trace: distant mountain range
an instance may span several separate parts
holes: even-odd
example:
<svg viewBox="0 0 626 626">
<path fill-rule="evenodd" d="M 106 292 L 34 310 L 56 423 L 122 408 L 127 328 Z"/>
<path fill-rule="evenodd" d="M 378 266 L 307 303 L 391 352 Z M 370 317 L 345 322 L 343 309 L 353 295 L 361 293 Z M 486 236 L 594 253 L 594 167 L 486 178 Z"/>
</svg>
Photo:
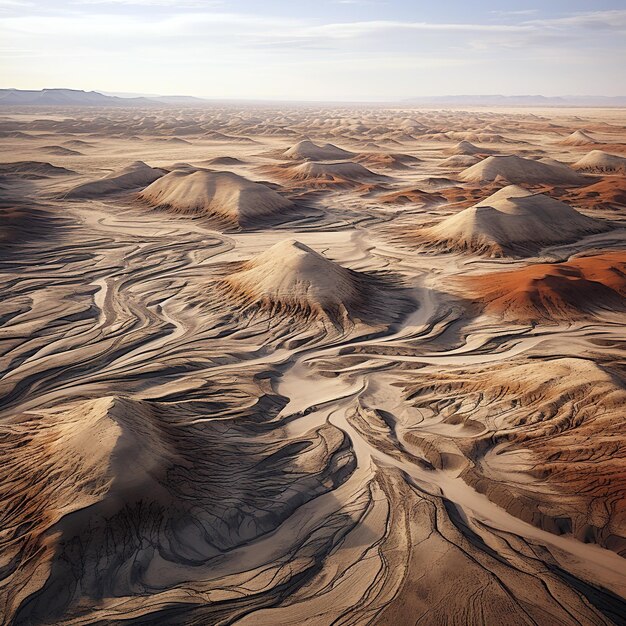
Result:
<svg viewBox="0 0 626 626">
<path fill-rule="evenodd" d="M 113 106 L 126 107 L 159 106 L 168 105 L 177 106 L 192 105 L 203 106 L 213 101 L 190 96 L 130 96 L 109 95 L 98 92 L 59 88 L 37 90 L 0 89 L 0 106 L 97 106 L 106 107 Z M 403 101 L 402 104 L 444 107 L 471 106 L 541 106 L 626 107 L 626 97 L 576 96 L 549 97 L 538 95 L 505 96 L 501 95 L 457 95 L 455 96 L 428 96 L 411 98 Z M 230 101 L 223 98 L 222 102 Z"/>
<path fill-rule="evenodd" d="M 492 95 L 457 95 L 453 96 L 431 96 L 410 98 L 404 101 L 411 104 L 433 106 L 544 106 L 548 107 L 557 106 L 622 107 L 626 106 L 626 96 L 609 97 L 597 96 L 567 96 L 549 97 L 538 95 L 522 95 L 514 96 Z"/>
<path fill-rule="evenodd" d="M 156 106 L 163 105 L 200 104 L 208 101 L 188 96 L 122 97 L 103 94 L 99 92 L 57 88 L 38 90 L 0 89 L 0 106 L 101 106 L 105 107 L 112 106 L 128 107 L 137 106 Z"/>
</svg>

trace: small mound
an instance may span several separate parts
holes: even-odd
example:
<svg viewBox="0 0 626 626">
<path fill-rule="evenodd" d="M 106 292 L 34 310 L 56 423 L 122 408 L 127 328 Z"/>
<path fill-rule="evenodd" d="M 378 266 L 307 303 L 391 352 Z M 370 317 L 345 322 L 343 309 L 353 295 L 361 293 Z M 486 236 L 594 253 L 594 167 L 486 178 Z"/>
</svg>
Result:
<svg viewBox="0 0 626 626">
<path fill-rule="evenodd" d="M 515 270 L 470 277 L 462 279 L 462 284 L 484 307 L 486 313 L 511 321 L 519 322 L 558 321 L 571 321 L 606 311 L 623 312 L 626 308 L 626 250 L 578 258 L 559 264 L 539 264 Z"/>
<path fill-rule="evenodd" d="M 120 170 L 109 174 L 102 179 L 81 184 L 69 190 L 63 197 L 69 198 L 80 199 L 97 197 L 132 190 L 150 184 L 162 176 L 166 173 L 161 169 L 153 168 L 141 161 L 137 161 Z"/>
<path fill-rule="evenodd" d="M 157 141 L 158 141 L 171 144 L 184 145 L 192 145 L 190 141 L 177 137 L 171 137 L 169 138 L 158 138 Z"/>
<path fill-rule="evenodd" d="M 573 168 L 579 171 L 594 173 L 626 173 L 626 158 L 619 156 L 610 154 L 600 150 L 593 150 L 586 155 L 574 164 Z"/>
<path fill-rule="evenodd" d="M 20 161 L 22 162 L 0 163 L 0 175 L 11 176 L 28 179 L 39 179 L 62 175 L 76 174 L 71 170 L 56 166 L 46 162 L 30 161 Z"/>
<path fill-rule="evenodd" d="M 331 163 L 323 163 L 308 161 L 301 164 L 286 167 L 282 166 L 269 169 L 270 173 L 287 180 L 303 182 L 313 182 L 317 184 L 329 184 L 350 186 L 363 181 L 382 179 L 387 177 L 374 173 L 360 164 L 351 162 Z"/>
<path fill-rule="evenodd" d="M 177 170 L 169 173 L 148 186 L 139 194 L 139 198 L 156 208 L 163 208 L 173 213 L 204 218 L 216 218 L 234 226 L 243 227 L 252 226 L 267 218 L 283 216 L 285 211 L 293 207 L 293 203 L 265 185 L 254 182 L 230 172 L 222 172 Z"/>
<path fill-rule="evenodd" d="M 353 160 L 357 163 L 363 164 L 369 167 L 388 168 L 386 169 L 401 170 L 408 169 L 408 164 L 421 162 L 419 158 L 408 155 L 399 153 L 370 152 L 358 154 Z"/>
<path fill-rule="evenodd" d="M 222 157 L 217 157 L 203 161 L 203 164 L 212 166 L 229 165 L 240 165 L 245 163 L 238 158 L 227 156 L 220 156 Z"/>
<path fill-rule="evenodd" d="M 240 307 L 252 307 L 292 315 L 302 315 L 308 318 L 329 318 L 334 322 L 342 324 L 349 320 L 360 320 L 366 322 L 383 317 L 389 317 L 389 307 L 380 290 L 380 282 L 372 277 L 343 267 L 296 240 L 286 240 L 275 245 L 245 264 L 239 270 L 220 281 L 226 292 Z"/>
<path fill-rule="evenodd" d="M 477 146 L 466 140 L 462 140 L 454 146 L 446 151 L 449 155 L 458 155 L 471 156 L 479 154 L 490 154 L 493 152 L 491 149 L 483 148 Z"/>
<path fill-rule="evenodd" d="M 423 230 L 423 237 L 439 246 L 497 256 L 508 254 L 531 254 L 548 245 L 573 241 L 584 235 L 608 230 L 607 224 L 582 215 L 568 205 L 543 194 L 534 194 L 520 187 L 512 185 L 500 190 L 489 197 L 432 227 Z"/>
<path fill-rule="evenodd" d="M 447 168 L 465 168 L 470 167 L 475 164 L 481 161 L 480 157 L 475 156 L 471 155 L 455 155 L 441 161 L 437 165 L 438 167 Z"/>
<path fill-rule="evenodd" d="M 434 177 L 430 176 L 432 177 L 427 177 L 418 181 L 420 187 L 424 187 L 428 189 L 435 190 L 440 190 L 454 187 L 458 186 L 456 182 L 449 178 L 443 177 Z"/>
<path fill-rule="evenodd" d="M 565 165 L 552 162 L 537 161 L 513 155 L 507 156 L 491 156 L 463 171 L 458 177 L 462 180 L 468 182 L 489 182 L 498 179 L 506 181 L 512 184 L 581 184 L 586 181 L 581 175 L 573 171 Z"/>
<path fill-rule="evenodd" d="M 402 189 L 377 196 L 376 201 L 386 204 L 398 204 L 402 205 L 409 204 L 413 204 L 421 206 L 445 202 L 446 198 L 440 194 L 427 192 L 415 187 Z"/>
<path fill-rule="evenodd" d="M 234 142 L 252 144 L 256 144 L 257 142 L 249 137 L 241 136 L 228 135 L 217 131 L 211 131 L 204 133 L 203 137 L 215 141 Z"/>
<path fill-rule="evenodd" d="M 291 159 L 318 161 L 331 160 L 341 160 L 348 159 L 355 155 L 351 152 L 347 151 L 329 143 L 322 145 L 318 145 L 308 140 L 303 140 L 286 150 L 283 155 Z"/>
<path fill-rule="evenodd" d="M 72 148 L 77 148 L 94 147 L 95 144 L 85 141 L 76 139 L 74 140 L 70 140 L 63 142 L 63 145 Z"/>
<path fill-rule="evenodd" d="M 50 146 L 44 146 L 39 149 L 47 154 L 59 156 L 82 156 L 82 153 L 76 150 L 56 145 L 52 145 Z"/>
<path fill-rule="evenodd" d="M 596 144 L 597 141 L 582 130 L 577 130 L 561 141 L 560 143 L 564 145 L 575 146 L 580 146 L 592 144 Z"/>
</svg>

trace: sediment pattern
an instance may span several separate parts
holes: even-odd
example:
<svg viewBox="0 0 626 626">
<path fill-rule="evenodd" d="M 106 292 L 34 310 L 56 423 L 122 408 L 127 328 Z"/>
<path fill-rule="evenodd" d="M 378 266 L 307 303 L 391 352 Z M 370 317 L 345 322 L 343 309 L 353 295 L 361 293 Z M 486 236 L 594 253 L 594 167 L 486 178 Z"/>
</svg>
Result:
<svg viewBox="0 0 626 626">
<path fill-rule="evenodd" d="M 562 113 L 554 120 L 527 114 L 336 110 L 331 117 L 307 107 L 289 112 L 268 110 L 151 111 L 142 124 L 123 111 L 0 121 L 0 131 L 34 134 L 28 141 L 17 134 L 3 168 L 0 245 L 0 613 L 4 624 L 326 625 L 471 624 L 622 625 L 626 614 L 626 439 L 622 422 L 626 403 L 621 260 L 626 241 L 622 205 L 585 202 L 580 212 L 607 225 L 572 238 L 539 240 L 525 259 L 486 258 L 470 248 L 441 250 L 404 236 L 418 228 L 442 222 L 498 190 L 458 180 L 463 165 L 442 174 L 441 160 L 451 153 L 527 154 L 530 138 L 555 160 L 577 146 L 540 138 L 556 124 L 563 139 L 583 126 L 606 142 L 621 137 L 620 118 L 603 124 Z M 280 188 L 281 221 L 220 229 L 188 211 L 158 211 L 137 200 L 150 179 L 185 178 L 212 160 L 248 181 L 273 170 L 275 179 L 260 182 L 266 194 Z M 516 293 L 516 272 L 574 266 L 591 257 L 585 281 L 603 280 L 616 294 L 599 306 L 574 302 L 576 289 L 567 291 L 567 305 L 528 317 L 529 302 Z M 367 167 L 386 169 L 366 185 L 319 186 L 281 176 L 301 158 L 327 172 L 337 161 L 324 164 L 331 143 L 342 148 L 341 161 L 368 151 Z M 532 193 L 578 198 L 581 172 L 572 187 L 532 183 Z M 486 295 L 495 290 L 510 314 L 501 320 L 468 286 Z M 72 144 L 83 155 L 60 154 L 37 159 L 37 148 Z M 312 144 L 298 144 L 316 118 L 329 117 Z M 108 155 L 114 133 L 126 160 Z M 128 175 L 121 184 L 88 184 Z M 291 204 L 308 208 L 307 214 L 285 211 Z M 87 194 L 63 195 L 88 183 Z M 387 167 L 393 154 L 404 167 Z M 254 188 L 245 206 L 255 208 Z M 186 141 L 163 142 L 180 134 Z"/>
</svg>

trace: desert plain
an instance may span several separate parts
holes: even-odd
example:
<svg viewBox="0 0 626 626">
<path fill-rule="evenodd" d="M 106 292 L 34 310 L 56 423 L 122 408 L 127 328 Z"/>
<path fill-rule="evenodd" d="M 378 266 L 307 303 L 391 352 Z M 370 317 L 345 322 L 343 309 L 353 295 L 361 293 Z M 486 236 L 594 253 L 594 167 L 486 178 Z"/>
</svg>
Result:
<svg viewBox="0 0 626 626">
<path fill-rule="evenodd" d="M 348 625 L 606 625 L 626 623 L 626 117 L 624 109 L 537 108 L 452 110 L 350 105 L 219 105 L 199 107 L 2 109 L 0 121 L 0 614 L 5 624 Z"/>
</svg>

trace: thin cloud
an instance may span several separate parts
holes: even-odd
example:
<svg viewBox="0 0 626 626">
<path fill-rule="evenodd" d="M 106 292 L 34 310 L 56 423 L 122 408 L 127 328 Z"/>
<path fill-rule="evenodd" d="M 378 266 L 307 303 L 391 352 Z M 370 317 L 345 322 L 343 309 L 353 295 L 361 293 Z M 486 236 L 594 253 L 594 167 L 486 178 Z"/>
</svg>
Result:
<svg viewBox="0 0 626 626">
<path fill-rule="evenodd" d="M 105 5 L 118 6 L 122 5 L 140 7 L 162 7 L 178 9 L 184 8 L 199 9 L 221 6 L 224 4 L 224 0 L 73 0 L 72 5 Z"/>
<path fill-rule="evenodd" d="M 525 10 L 493 10 L 489 12 L 492 14 L 502 16 L 525 16 L 537 14 L 540 11 L 537 9 L 527 9 Z"/>
</svg>

